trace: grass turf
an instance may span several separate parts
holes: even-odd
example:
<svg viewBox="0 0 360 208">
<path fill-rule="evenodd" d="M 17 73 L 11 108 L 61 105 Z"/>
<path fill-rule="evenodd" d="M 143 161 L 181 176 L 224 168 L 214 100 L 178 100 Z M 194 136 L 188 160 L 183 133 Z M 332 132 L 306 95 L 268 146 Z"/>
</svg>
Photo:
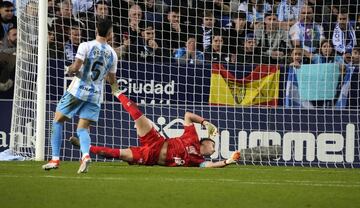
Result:
<svg viewBox="0 0 360 208">
<path fill-rule="evenodd" d="M 0 162 L 0 207 L 8 208 L 15 207 L 50 207 L 54 208 L 75 207 L 115 207 L 119 208 L 136 207 L 214 207 L 218 208 L 237 207 L 326 207 L 359 207 L 360 201 L 360 169 L 336 169 L 289 167 L 240 166 L 234 165 L 219 169 L 181 168 L 130 166 L 124 163 L 112 162 L 105 163 L 99 162 L 92 163 L 88 174 L 77 175 L 78 162 L 62 162 L 60 169 L 49 171 L 42 171 L 40 162 Z"/>
</svg>

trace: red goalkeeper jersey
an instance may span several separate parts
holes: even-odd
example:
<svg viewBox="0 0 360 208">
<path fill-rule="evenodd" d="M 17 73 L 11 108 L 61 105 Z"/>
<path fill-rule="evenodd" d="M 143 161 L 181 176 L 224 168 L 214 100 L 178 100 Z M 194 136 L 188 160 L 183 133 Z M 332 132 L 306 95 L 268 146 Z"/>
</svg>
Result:
<svg viewBox="0 0 360 208">
<path fill-rule="evenodd" d="M 204 157 L 200 153 L 200 142 L 194 125 L 193 124 L 189 126 L 184 126 L 184 134 L 179 137 L 175 138 L 171 138 L 167 140 L 168 144 L 167 152 L 166 165 L 169 166 L 198 166 L 205 161 Z"/>
</svg>

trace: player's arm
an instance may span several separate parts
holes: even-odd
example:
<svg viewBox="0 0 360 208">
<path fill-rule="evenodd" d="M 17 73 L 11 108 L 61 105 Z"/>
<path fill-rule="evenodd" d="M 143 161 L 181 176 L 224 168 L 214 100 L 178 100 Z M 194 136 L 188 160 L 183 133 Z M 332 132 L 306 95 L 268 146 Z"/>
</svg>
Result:
<svg viewBox="0 0 360 208">
<path fill-rule="evenodd" d="M 110 70 L 106 77 L 106 79 L 110 85 L 113 95 L 117 90 L 118 92 L 119 87 L 117 82 L 116 75 L 118 60 L 117 56 L 115 52 L 116 51 L 113 51 L 113 55 L 114 59 Z"/>
<path fill-rule="evenodd" d="M 65 68 L 66 74 L 71 75 L 77 75 L 79 72 L 83 63 L 83 60 L 82 60 L 78 58 L 76 58 L 74 62 L 69 66 L 66 66 Z"/>
<path fill-rule="evenodd" d="M 199 123 L 205 127 L 208 131 L 208 138 L 210 139 L 214 139 L 218 132 L 217 127 L 211 123 L 207 121 L 202 117 L 196 114 L 190 112 L 186 112 L 184 118 L 184 124 L 185 126 L 190 125 L 193 123 Z"/>
<path fill-rule="evenodd" d="M 214 162 L 206 161 L 200 164 L 200 167 L 209 168 L 219 168 L 224 167 L 231 164 L 236 163 L 240 158 L 240 152 L 238 151 L 236 151 L 232 153 L 231 157 L 226 160 L 218 161 L 219 162 Z"/>
<path fill-rule="evenodd" d="M 205 120 L 204 118 L 196 114 L 190 112 L 186 112 L 184 118 L 184 125 L 191 125 L 193 123 L 200 123 Z"/>
<path fill-rule="evenodd" d="M 114 73 L 108 73 L 108 74 L 106 78 L 111 87 L 112 93 L 113 93 L 117 90 L 119 89 L 118 82 L 117 84 L 116 74 Z"/>
<path fill-rule="evenodd" d="M 75 57 L 75 61 L 69 66 L 65 66 L 65 73 L 69 75 L 70 76 L 78 76 L 82 65 L 83 64 L 86 57 L 87 49 L 86 45 L 85 43 L 81 43 L 78 48 L 77 53 Z"/>
</svg>

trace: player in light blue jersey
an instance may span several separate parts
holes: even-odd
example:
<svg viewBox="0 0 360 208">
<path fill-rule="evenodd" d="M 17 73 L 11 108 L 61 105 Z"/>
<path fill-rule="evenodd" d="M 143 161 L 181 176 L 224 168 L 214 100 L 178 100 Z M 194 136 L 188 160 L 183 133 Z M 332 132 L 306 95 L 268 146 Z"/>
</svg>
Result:
<svg viewBox="0 0 360 208">
<path fill-rule="evenodd" d="M 103 94 L 104 79 L 107 79 L 113 89 L 117 89 L 116 75 L 117 65 L 117 56 L 115 52 L 107 42 L 112 36 L 112 24 L 110 20 L 106 19 L 98 20 L 97 29 L 97 35 L 95 40 L 86 42 L 80 44 L 73 64 L 65 68 L 66 74 L 74 77 L 68 89 L 59 102 L 56 111 L 52 127 L 51 143 L 52 149 L 52 159 L 46 164 L 41 167 L 45 170 L 58 169 L 60 162 L 60 150 L 63 133 L 63 129 L 64 121 L 72 118 L 75 114 L 79 114 L 79 120 L 77 128 L 77 135 L 80 140 L 80 147 L 82 154 L 82 158 L 80 167 L 77 173 L 86 173 L 91 160 L 89 153 L 90 144 L 89 127 L 91 123 L 98 120 Z"/>
</svg>

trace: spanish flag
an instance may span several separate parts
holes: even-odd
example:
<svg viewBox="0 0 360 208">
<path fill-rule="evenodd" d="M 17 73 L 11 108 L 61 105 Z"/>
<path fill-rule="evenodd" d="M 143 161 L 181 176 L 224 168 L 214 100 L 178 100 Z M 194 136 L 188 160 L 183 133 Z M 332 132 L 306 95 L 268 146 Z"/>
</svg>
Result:
<svg viewBox="0 0 360 208">
<path fill-rule="evenodd" d="M 221 64 L 213 64 L 212 69 L 209 102 L 210 105 L 221 105 L 244 106 L 259 105 L 276 107 L 278 102 L 279 92 L 279 88 L 280 70 L 278 65 L 258 65 L 252 70 L 250 74 L 239 79 L 237 78 Z"/>
</svg>

